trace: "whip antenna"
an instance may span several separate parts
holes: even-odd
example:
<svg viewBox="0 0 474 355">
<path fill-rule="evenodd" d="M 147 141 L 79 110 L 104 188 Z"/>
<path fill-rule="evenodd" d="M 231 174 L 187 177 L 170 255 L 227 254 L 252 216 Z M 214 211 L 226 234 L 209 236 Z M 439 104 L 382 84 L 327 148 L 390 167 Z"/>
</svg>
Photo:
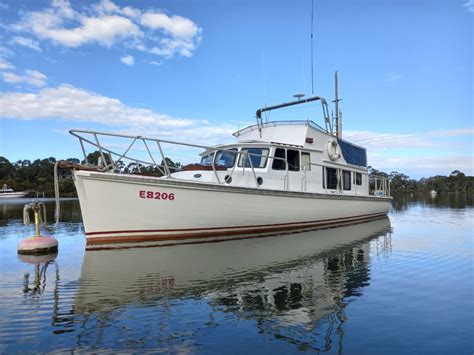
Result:
<svg viewBox="0 0 474 355">
<path fill-rule="evenodd" d="M 312 91 L 312 95 L 314 95 L 314 83 L 313 64 L 313 26 L 314 8 L 314 0 L 311 0 L 312 5 L 311 10 L 311 81 Z"/>
</svg>

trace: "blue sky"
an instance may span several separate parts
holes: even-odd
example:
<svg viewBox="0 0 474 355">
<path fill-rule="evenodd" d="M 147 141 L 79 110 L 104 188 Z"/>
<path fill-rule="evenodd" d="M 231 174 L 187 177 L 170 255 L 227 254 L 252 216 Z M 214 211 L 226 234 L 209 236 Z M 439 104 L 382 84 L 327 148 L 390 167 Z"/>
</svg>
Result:
<svg viewBox="0 0 474 355">
<path fill-rule="evenodd" d="M 253 124 L 256 109 L 262 106 L 291 100 L 294 93 L 311 94 L 310 29 L 311 21 L 311 0 L 287 1 L 98 1 L 0 1 L 0 154 L 13 161 L 54 156 L 60 158 L 81 157 L 80 146 L 66 131 L 72 128 L 138 133 L 197 143 L 212 144 L 231 141 L 231 133 L 247 124 Z M 456 168 L 473 175 L 473 96 L 474 0 L 314 0 L 314 94 L 333 100 L 333 71 L 339 70 L 344 137 L 368 148 L 369 164 L 383 171 L 397 170 L 416 178 L 437 174 L 447 175 Z M 272 119 L 312 119 L 322 124 L 319 108 L 310 107 L 273 114 Z"/>
</svg>

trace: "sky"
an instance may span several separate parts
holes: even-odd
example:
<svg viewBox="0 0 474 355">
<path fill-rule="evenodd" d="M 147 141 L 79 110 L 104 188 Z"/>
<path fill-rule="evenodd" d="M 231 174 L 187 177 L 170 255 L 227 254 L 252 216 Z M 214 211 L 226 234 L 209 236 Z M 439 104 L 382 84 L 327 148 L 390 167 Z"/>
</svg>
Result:
<svg viewBox="0 0 474 355">
<path fill-rule="evenodd" d="M 140 0 L 130 1 L 108 0 L 80 1 L 54 0 L 0 1 L 0 155 L 12 161 L 53 157 L 61 159 L 83 156 L 79 144 L 68 132 L 72 128 L 145 135 L 205 145 L 232 142 L 231 133 L 255 122 L 255 109 L 268 105 L 291 101 L 295 93 L 323 96 L 330 102 L 334 99 L 334 72 L 338 70 L 344 138 L 367 148 L 369 164 L 379 170 L 403 172 L 413 178 L 436 175 L 447 175 L 456 169 L 473 176 L 473 97 L 474 0 L 314 0 L 313 25 L 311 26 L 312 0 L 217 1 L 213 0 Z M 283 120 L 310 119 L 323 126 L 320 106 L 308 105 L 303 108 L 272 113 L 271 119 Z M 313 60 L 311 64 L 311 28 L 313 28 Z"/>
</svg>

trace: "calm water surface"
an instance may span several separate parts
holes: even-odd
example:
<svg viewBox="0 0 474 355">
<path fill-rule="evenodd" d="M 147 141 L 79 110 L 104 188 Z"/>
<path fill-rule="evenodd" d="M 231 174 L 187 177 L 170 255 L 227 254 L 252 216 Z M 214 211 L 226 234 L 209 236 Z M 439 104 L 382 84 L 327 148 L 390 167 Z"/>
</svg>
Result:
<svg viewBox="0 0 474 355">
<path fill-rule="evenodd" d="M 22 202 L 0 205 L 0 353 L 35 351 L 40 352 L 140 351 L 200 353 L 285 353 L 308 352 L 360 354 L 405 353 L 472 354 L 474 350 L 473 237 L 473 201 L 471 196 L 441 195 L 433 199 L 403 196 L 395 200 L 389 218 L 347 227 L 271 237 L 209 244 L 108 251 L 85 251 L 85 240 L 77 201 L 62 202 L 61 225 L 53 234 L 59 241 L 59 253 L 54 260 L 36 265 L 20 260 L 16 250 L 18 241 L 33 233 L 33 226 L 22 226 Z M 29 273 L 28 284 L 24 283 L 25 273 Z M 54 204 L 48 204 L 51 217 Z"/>
</svg>

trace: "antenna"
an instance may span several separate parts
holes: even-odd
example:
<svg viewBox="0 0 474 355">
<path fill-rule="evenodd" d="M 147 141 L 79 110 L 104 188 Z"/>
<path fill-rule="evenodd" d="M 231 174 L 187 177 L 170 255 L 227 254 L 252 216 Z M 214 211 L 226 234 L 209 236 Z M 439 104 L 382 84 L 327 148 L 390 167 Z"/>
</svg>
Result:
<svg viewBox="0 0 474 355">
<path fill-rule="evenodd" d="M 313 63 L 313 26 L 314 8 L 314 0 L 311 0 L 312 5 L 311 12 L 311 79 L 312 95 L 314 95 L 314 82 Z"/>
<path fill-rule="evenodd" d="M 339 102 L 340 100 L 338 94 L 338 71 L 335 71 L 335 100 L 333 101 L 335 104 L 335 115 L 336 113 L 335 120 L 335 129 L 336 137 L 338 138 L 342 138 L 342 120 L 341 113 L 339 107 Z"/>
</svg>

